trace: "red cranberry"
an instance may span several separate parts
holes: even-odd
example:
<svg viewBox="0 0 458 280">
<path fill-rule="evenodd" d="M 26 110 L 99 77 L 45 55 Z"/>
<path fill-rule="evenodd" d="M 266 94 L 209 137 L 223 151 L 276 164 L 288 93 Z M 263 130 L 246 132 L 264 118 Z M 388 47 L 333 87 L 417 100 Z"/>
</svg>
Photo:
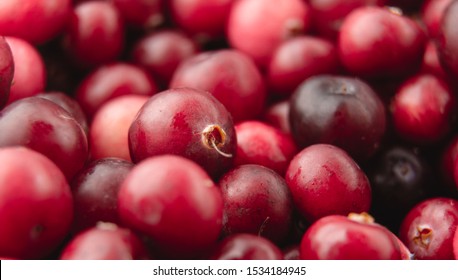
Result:
<svg viewBox="0 0 458 280">
<path fill-rule="evenodd" d="M 290 121 L 292 134 L 298 146 L 303 147 L 317 143 L 327 143 L 341 147 L 357 160 L 369 158 L 379 148 L 386 125 L 386 117 L 385 108 L 381 100 L 368 84 L 359 79 L 341 76 L 320 75 L 311 78 L 303 82 L 290 99 Z"/>
<path fill-rule="evenodd" d="M 321 37 L 322 36 L 331 39 L 336 39 L 338 36 L 342 22 L 347 15 L 356 8 L 366 6 L 383 6 L 386 0 L 329 0 L 325 1 L 321 0 L 308 0 L 313 16 L 314 27 Z"/>
<path fill-rule="evenodd" d="M 99 66 L 105 63 L 114 61 L 120 54 L 124 46 L 124 24 L 120 14 L 116 7 L 111 3 L 103 1 L 89 1 L 78 4 L 75 6 L 71 17 L 64 33 L 63 46 L 75 63 L 77 65 L 84 67 L 90 67 Z"/>
<path fill-rule="evenodd" d="M 395 95 L 391 105 L 391 110 L 393 122 L 397 133 L 402 137 L 413 143 L 422 144 L 427 144 L 434 143 L 444 138 L 450 131 L 453 125 L 456 107 L 456 99 L 448 85 L 440 79 L 430 74 L 423 74 L 411 78 L 403 83 Z"/>
<path fill-rule="evenodd" d="M 458 1 L 452 1 L 448 6 L 444 12 L 441 23 L 440 28 L 438 41 L 439 45 L 438 52 L 439 50 L 439 57 L 442 65 L 449 75 L 455 79 L 458 75 L 458 56 L 455 54 L 458 53 L 458 34 L 456 31 L 456 26 L 458 26 Z"/>
<path fill-rule="evenodd" d="M 61 254 L 60 260 L 123 260 L 146 259 L 149 257 L 145 247 L 140 240 L 134 233 L 127 229 L 118 227 L 114 224 L 108 223 L 100 223 L 95 227 L 87 230 L 77 235 L 66 245 Z"/>
<path fill-rule="evenodd" d="M 338 147 L 326 144 L 315 144 L 304 149 L 293 158 L 287 170 L 285 178 L 292 194 L 295 205 L 299 212 L 310 222 L 312 222 L 327 215 L 339 214 L 346 215 L 351 212 L 368 212 L 371 202 L 371 190 L 369 182 L 365 174 L 347 153 Z"/>
<path fill-rule="evenodd" d="M 92 159 L 98 159 L 108 157 L 115 157 L 131 161 L 128 140 L 128 135 L 129 129 L 139 110 L 147 101 L 149 97 L 142 95 L 127 95 L 120 96 L 106 102 L 96 113 L 91 124 L 89 138 L 89 143 L 91 148 L 90 152 Z"/>
<path fill-rule="evenodd" d="M 431 74 L 448 82 L 452 85 L 452 81 L 449 78 L 441 64 L 439 59 L 438 48 L 436 41 L 430 40 L 427 45 L 425 51 L 421 68 L 419 73 Z"/>
<path fill-rule="evenodd" d="M 237 140 L 237 149 L 234 165 L 253 164 L 258 164 L 269 168 L 275 171 L 279 174 L 283 176 L 291 160 L 297 152 L 297 148 L 291 136 L 271 126 L 259 121 L 244 121 L 236 125 L 235 128 Z"/>
<path fill-rule="evenodd" d="M 273 126 L 277 128 L 286 133 L 290 134 L 291 132 L 289 118 L 290 103 L 289 100 L 284 100 L 273 104 L 268 107 L 265 111 L 263 116 L 263 120 Z"/>
<path fill-rule="evenodd" d="M 185 0 L 171 0 L 169 3 L 170 12 L 175 23 L 183 30 L 190 34 L 200 36 L 213 38 L 223 36 L 224 34 L 226 24 L 232 4 L 235 0 L 195 0 L 191 1 Z"/>
<path fill-rule="evenodd" d="M 284 242 L 290 231 L 292 223 L 292 217 L 293 205 L 290 192 L 284 179 L 274 171 L 263 166 L 252 164 L 240 166 L 226 173 L 219 182 L 224 203 L 223 229 L 224 235 L 230 235 L 236 233 L 250 233 L 265 237 L 277 243 Z"/>
<path fill-rule="evenodd" d="M 315 222 L 306 232 L 303 237 L 300 246 L 300 259 L 329 260 L 392 260 L 401 259 L 401 254 L 398 242 L 390 231 L 378 224 L 374 223 L 373 219 L 367 214 L 356 214 L 352 213 L 348 217 L 336 215 L 324 217 Z"/>
<path fill-rule="evenodd" d="M 92 162 L 83 168 L 72 181 L 71 185 L 74 201 L 74 212 L 73 231 L 78 232 L 84 229 L 95 226 L 99 221 L 120 224 L 120 220 L 118 214 L 118 208 L 117 204 L 118 198 L 118 194 L 120 186 L 134 165 L 127 161 L 115 158 L 105 158 Z"/>
<path fill-rule="evenodd" d="M 404 219 L 400 231 L 400 238 L 407 246 L 414 255 L 414 259 L 454 259 L 453 252 L 453 236 L 458 224 L 458 203 L 456 200 L 447 198 L 431 198 L 420 203 L 414 206 Z"/>
<path fill-rule="evenodd" d="M 30 1 L 26 4 L 20 0 L 2 0 L 0 4 L 0 34 L 7 36 L 12 36 L 21 38 L 33 44 L 40 44 L 53 38 L 63 30 L 71 11 L 71 0 L 61 0 L 57 1 L 41 0 Z"/>
<path fill-rule="evenodd" d="M 133 62 L 145 68 L 153 77 L 157 78 L 158 82 L 164 87 L 167 87 L 176 69 L 181 62 L 197 53 L 198 47 L 191 39 L 180 32 L 176 30 L 160 30 L 162 31 L 153 32 L 143 37 L 135 43 L 131 54 Z"/>
<path fill-rule="evenodd" d="M 195 255 L 216 243 L 222 228 L 223 204 L 220 191 L 212 180 L 200 166 L 189 160 L 175 155 L 165 155 L 148 158 L 135 166 L 121 185 L 118 196 L 119 213 L 123 223 L 134 229 L 144 233 L 151 237 L 153 244 L 166 256 L 188 258 Z"/>
<path fill-rule="evenodd" d="M 224 106 L 209 93 L 191 88 L 178 88 L 161 92 L 151 97 L 139 111 L 129 130 L 129 140 L 130 154 L 133 162 L 138 162 L 152 156 L 164 154 L 174 154 L 183 156 L 197 162 L 213 177 L 217 177 L 232 167 L 236 151 L 236 138 L 234 126 L 231 116 Z"/>
<path fill-rule="evenodd" d="M 282 43 L 273 53 L 267 69 L 267 82 L 269 89 L 278 95 L 284 97 L 289 97 L 300 84 L 306 79 L 312 76 L 322 74 L 334 74 L 338 72 L 339 66 L 339 60 L 336 48 L 332 43 L 320 38 L 308 36 L 298 36 Z"/>
<path fill-rule="evenodd" d="M 262 0 L 236 0 L 233 5 L 227 23 L 227 37 L 232 47 L 246 53 L 255 60 L 256 64 L 266 66 L 274 50 L 284 41 L 298 34 L 304 33 L 310 28 L 311 22 L 311 14 L 309 6 L 306 2 L 299 0 L 267 1 Z"/>
<path fill-rule="evenodd" d="M 458 137 L 456 134 L 447 144 L 442 152 L 440 162 L 440 174 L 442 177 L 447 188 L 453 193 L 458 194 L 458 186 L 455 182 L 455 162 L 458 155 Z"/>
<path fill-rule="evenodd" d="M 342 63 L 350 73 L 369 78 L 395 78 L 404 77 L 414 72 L 419 68 L 426 44 L 426 36 L 417 23 L 407 17 L 403 16 L 384 8 L 378 7 L 363 7 L 354 10 L 344 19 L 339 36 L 339 40 L 338 47 Z"/>
<path fill-rule="evenodd" d="M 163 0 L 112 0 L 113 4 L 117 7 L 119 11 L 128 24 L 148 30 L 153 28 L 157 26 L 162 23 L 164 19 L 163 11 Z"/>
<path fill-rule="evenodd" d="M 8 103 L 11 103 L 19 99 L 35 95 L 44 91 L 46 82 L 46 69 L 42 58 L 37 49 L 27 42 L 21 39 L 12 37 L 5 37 L 5 38 L 11 49 L 14 61 L 14 71 L 13 82 L 11 86 L 9 101 Z"/>
<path fill-rule="evenodd" d="M 284 258 L 286 260 L 299 260 L 300 258 L 300 246 L 296 244 L 288 247 L 283 250 Z"/>
<path fill-rule="evenodd" d="M 0 115 L 0 147 L 21 145 L 28 147 L 45 155 L 53 161 L 62 171 L 68 179 L 72 178 L 76 172 L 80 170 L 84 165 L 88 156 L 88 148 L 87 139 L 85 133 L 77 121 L 63 108 L 51 101 L 38 97 L 29 97 L 15 102 L 4 108 Z"/>
<path fill-rule="evenodd" d="M 421 12 L 422 20 L 427 30 L 430 37 L 433 38 L 437 38 L 440 33 L 441 23 L 444 12 L 448 6 L 453 0 L 426 0 L 422 5 Z"/>
<path fill-rule="evenodd" d="M 8 43 L 7 42 L 4 37 L 0 37 L 0 111 L 7 102 L 9 98 L 10 88 L 11 88 L 14 72 L 14 67 L 15 67 L 12 53 Z"/>
<path fill-rule="evenodd" d="M 0 169 L 0 229 L 0 255 L 15 258 L 41 258 L 47 256 L 52 250 L 56 248 L 67 234 L 72 220 L 73 211 L 71 194 L 70 189 L 64 176 L 57 166 L 44 156 L 32 150 L 22 147 L 0 148 L 0 161 L 3 165 Z"/>
<path fill-rule="evenodd" d="M 216 248 L 210 259 L 217 260 L 283 260 L 283 254 L 279 248 L 272 242 L 260 236 L 243 233 L 234 234 L 222 240 Z"/>
<path fill-rule="evenodd" d="M 261 114 L 265 106 L 266 92 L 262 76 L 251 59 L 244 54 L 236 50 L 220 50 L 212 52 L 205 52 L 192 57 L 182 62 L 175 72 L 170 84 L 170 88 L 185 87 L 196 88 L 210 92 L 214 96 L 224 105 L 231 114 L 236 123 L 243 120 L 255 118 Z"/>
<path fill-rule="evenodd" d="M 120 62 L 102 66 L 89 73 L 84 79 L 79 86 L 76 93 L 76 98 L 90 120 L 92 119 L 97 110 L 107 101 L 119 96 L 135 94 L 140 95 L 150 96 L 157 92 L 157 88 L 154 82 L 145 70 L 136 66 Z"/>
<path fill-rule="evenodd" d="M 458 260 L 458 227 L 456 231 L 455 229 L 455 233 L 453 241 L 453 250 L 455 259 Z"/>
</svg>

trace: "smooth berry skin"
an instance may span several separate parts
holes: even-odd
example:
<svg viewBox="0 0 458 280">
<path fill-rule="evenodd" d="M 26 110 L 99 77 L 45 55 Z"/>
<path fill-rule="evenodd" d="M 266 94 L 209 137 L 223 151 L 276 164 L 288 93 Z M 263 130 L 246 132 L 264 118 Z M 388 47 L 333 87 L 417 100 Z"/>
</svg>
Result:
<svg viewBox="0 0 458 280">
<path fill-rule="evenodd" d="M 453 84 L 453 82 L 447 74 L 442 66 L 440 61 L 439 54 L 438 45 L 435 40 L 430 40 L 427 44 L 424 55 L 423 60 L 422 67 L 421 65 L 420 73 L 431 74 L 443 80 L 448 82 L 449 84 Z"/>
<path fill-rule="evenodd" d="M 445 11 L 448 6 L 453 0 L 427 0 L 422 4 L 421 11 L 421 17 L 424 24 L 428 32 L 429 37 L 434 38 L 438 38 L 440 33 L 441 25 L 442 18 Z"/>
<path fill-rule="evenodd" d="M 398 243 L 391 232 L 382 226 L 374 223 L 369 223 L 356 221 L 344 216 L 336 215 L 329 215 L 318 220 L 309 227 L 302 239 L 300 246 L 300 259 L 307 260 L 397 260 L 401 259 L 401 254 Z"/>
<path fill-rule="evenodd" d="M 17 146 L 25 146 L 43 154 L 53 161 L 62 171 L 69 181 L 84 165 L 88 156 L 88 144 L 86 134 L 78 122 L 63 108 L 51 101 L 38 97 L 29 97 L 15 102 L 4 108 L 0 115 L 0 147 Z"/>
<path fill-rule="evenodd" d="M 14 69 L 13 82 L 11 86 L 9 99 L 8 100 L 8 104 L 20 99 L 33 96 L 44 91 L 46 84 L 47 73 L 45 67 L 43 59 L 37 49 L 32 45 L 26 41 L 15 37 L 5 37 L 5 38 L 11 49 L 14 61 Z"/>
<path fill-rule="evenodd" d="M 256 234 L 266 238 L 277 244 L 284 243 L 288 235 L 292 225 L 292 220 L 293 204 L 291 195 L 284 178 L 272 170 L 262 166 L 254 164 L 246 164 L 235 168 L 225 174 L 220 180 L 218 184 L 221 190 L 222 196 L 224 202 L 223 233 L 227 236 L 238 233 L 245 233 Z"/>
<path fill-rule="evenodd" d="M 92 120 L 93 116 L 102 105 L 108 101 L 116 97 L 126 95 L 139 95 L 150 96 L 157 92 L 157 86 L 149 74 L 143 69 L 137 66 L 120 62 L 105 65 L 95 69 L 86 76 L 77 88 L 75 97 L 78 102 L 89 119 Z"/>
<path fill-rule="evenodd" d="M 415 76 L 404 82 L 396 93 L 390 106 L 394 127 L 398 135 L 412 143 L 419 144 L 429 144 L 436 143 L 445 137 L 452 129 L 456 115 L 456 98 L 447 84 L 439 78 L 429 74 Z"/>
<path fill-rule="evenodd" d="M 263 121 L 277 128 L 287 134 L 291 134 L 291 130 L 290 126 L 289 117 L 290 104 L 289 100 L 284 100 L 272 104 L 266 108 L 262 118 Z"/>
<path fill-rule="evenodd" d="M 117 8 L 111 3 L 103 1 L 89 1 L 75 5 L 73 11 L 63 35 L 63 48 L 76 65 L 83 68 L 91 68 L 112 62 L 118 58 L 124 47 L 124 22 Z"/>
<path fill-rule="evenodd" d="M 299 86 L 290 99 L 290 106 L 289 117 L 292 134 L 298 146 L 302 148 L 318 143 L 325 143 L 337 146 L 345 150 L 358 161 L 368 159 L 378 150 L 386 130 L 386 113 L 384 104 L 372 88 L 365 82 L 357 78 L 343 76 L 319 75 L 306 80 Z"/>
<path fill-rule="evenodd" d="M 179 258 L 194 256 L 198 254 L 216 243 L 222 229 L 223 203 L 220 191 L 212 180 L 200 166 L 185 158 L 174 155 L 163 155 L 146 159 L 135 166 L 121 185 L 118 196 L 118 204 L 119 214 L 123 223 L 134 230 L 142 232 L 151 238 L 158 251 L 168 257 Z"/>
<path fill-rule="evenodd" d="M 396 14 L 385 8 L 379 7 L 362 7 L 352 11 L 343 21 L 339 35 L 338 42 L 338 49 L 340 58 L 343 65 L 349 73 L 365 78 L 375 79 L 379 78 L 402 78 L 417 71 L 420 66 L 421 61 L 427 41 L 427 37 L 416 22 L 404 16 Z"/>
<path fill-rule="evenodd" d="M 108 222 L 116 224 L 120 224 L 120 220 L 118 212 L 118 194 L 121 184 L 133 167 L 133 163 L 117 158 L 106 158 L 97 160 L 91 162 L 82 169 L 75 177 L 71 183 L 74 205 L 74 218 L 72 226 L 72 232 L 75 233 L 95 226 L 99 222 Z"/>
<path fill-rule="evenodd" d="M 131 125 L 129 131 L 129 147 L 132 160 L 137 163 L 151 156 L 170 154 L 180 155 L 194 161 L 203 167 L 212 178 L 217 178 L 232 167 L 237 147 L 237 141 L 233 121 L 229 113 L 224 106 L 209 93 L 191 88 L 178 88 L 161 92 L 151 97 L 140 110 Z"/>
<path fill-rule="evenodd" d="M 258 117 L 264 109 L 267 95 L 264 82 L 260 72 L 257 68 L 252 59 L 239 51 L 235 50 L 217 50 L 219 51 L 204 52 L 187 59 L 181 63 L 174 74 L 170 83 L 170 88 L 185 87 L 196 88 L 210 92 L 214 96 L 224 105 L 231 114 L 235 123 L 245 120 Z"/>
<path fill-rule="evenodd" d="M 289 97 L 300 84 L 305 80 L 315 75 L 326 74 L 334 74 L 338 73 L 340 65 L 337 50 L 334 44 L 326 40 L 317 37 L 307 36 L 298 36 L 282 43 L 273 53 L 269 63 L 266 77 L 269 90 L 281 97 Z"/>
<path fill-rule="evenodd" d="M 291 159 L 295 156 L 298 150 L 290 134 L 285 133 L 274 127 L 259 121 L 251 120 L 253 121 L 245 121 L 238 123 L 235 127 L 237 142 L 237 150 L 234 164 L 237 166 L 247 164 L 256 164 L 264 166 L 273 170 L 282 176 L 284 175 Z"/>
<path fill-rule="evenodd" d="M 129 25 L 146 30 L 152 29 L 156 27 L 162 23 L 164 19 L 163 8 L 165 1 L 161 0 L 112 0 L 113 3 L 117 8 L 123 17 L 123 18 Z"/>
<path fill-rule="evenodd" d="M 148 259 L 148 253 L 145 246 L 139 238 L 130 230 L 125 228 L 119 227 L 115 224 L 107 223 L 101 223 L 96 226 L 78 234 L 67 243 L 61 254 L 60 259 L 63 260 L 125 260 Z"/>
<path fill-rule="evenodd" d="M 130 127 L 138 112 L 150 97 L 142 95 L 123 95 L 110 100 L 101 106 L 94 116 L 91 124 L 89 136 L 89 144 L 91 148 L 90 153 L 92 159 L 99 159 L 109 157 L 117 157 L 128 161 L 132 161 L 130 155 L 128 139 L 128 135 Z"/>
<path fill-rule="evenodd" d="M 279 248 L 273 243 L 267 239 L 257 235 L 242 233 L 234 234 L 224 239 L 218 244 L 210 258 L 213 260 L 283 260 L 283 254 Z"/>
<path fill-rule="evenodd" d="M 458 260 L 458 228 L 456 231 L 455 229 L 455 234 L 453 240 L 453 249 L 455 260 Z"/>
<path fill-rule="evenodd" d="M 135 43 L 131 52 L 131 56 L 133 63 L 141 66 L 147 70 L 151 76 L 155 78 L 162 87 L 168 87 L 174 73 L 179 64 L 184 60 L 196 54 L 199 49 L 196 43 L 190 38 L 178 30 L 161 30 L 144 36 Z"/>
<path fill-rule="evenodd" d="M 7 42 L 4 37 L 0 37 L 0 111 L 4 107 L 7 102 L 9 98 L 10 88 L 11 88 L 14 72 L 14 67 L 15 67 L 12 53 L 8 43 Z"/>
<path fill-rule="evenodd" d="M 231 46 L 247 54 L 254 59 L 258 66 L 265 67 L 275 49 L 284 41 L 298 34 L 302 34 L 306 32 L 310 29 L 311 21 L 311 15 L 309 6 L 306 2 L 298 0 L 288 0 L 279 2 L 275 1 L 253 0 L 238 0 L 234 2 L 228 19 L 227 26 L 226 36 Z"/>
<path fill-rule="evenodd" d="M 285 260 L 299 260 L 300 252 L 300 246 L 297 244 L 296 244 L 283 249 L 284 259 Z"/>
<path fill-rule="evenodd" d="M 0 228 L 0 255 L 20 259 L 44 258 L 61 243 L 69 230 L 73 214 L 72 194 L 65 177 L 56 165 L 44 156 L 32 150 L 22 147 L 0 148 L 0 162 L 4 163 L 0 171 Z"/>
<path fill-rule="evenodd" d="M 413 254 L 415 259 L 441 260 L 450 259 L 454 259 L 453 250 L 453 237 L 458 224 L 458 202 L 454 199 L 438 197 L 440 198 L 430 198 L 414 206 L 404 219 L 399 234 L 400 238 Z"/>
<path fill-rule="evenodd" d="M 440 159 L 440 174 L 445 184 L 445 187 L 452 193 L 458 195 L 458 186 L 455 182 L 455 165 L 456 159 L 458 155 L 458 137 L 456 134 L 446 145 L 443 150 Z"/>
<path fill-rule="evenodd" d="M 172 18 L 179 28 L 183 30 L 188 34 L 203 37 L 214 38 L 221 37 L 224 35 L 226 23 L 234 0 L 173 0 L 169 2 L 169 7 Z"/>
<path fill-rule="evenodd" d="M 455 30 L 458 23 L 458 1 L 452 1 L 448 6 L 444 12 L 441 22 L 440 30 L 440 34 L 438 40 L 438 46 L 439 56 L 441 64 L 446 71 L 454 81 L 458 75 L 458 35 Z"/>
<path fill-rule="evenodd" d="M 292 195 L 295 206 L 301 215 L 309 222 L 313 222 L 322 217 L 329 215 L 346 215 L 352 212 L 359 213 L 369 211 L 371 200 L 371 189 L 369 181 L 365 174 L 348 154 L 338 147 L 326 144 L 316 144 L 308 147 L 299 152 L 292 160 L 285 175 L 286 180 Z"/>
<path fill-rule="evenodd" d="M 45 43 L 60 34 L 64 28 L 71 11 L 72 0 L 48 1 L 50 0 L 37 0 L 31 1 L 26 6 L 21 0 L 5 0 L 0 2 L 0 35 L 17 37 L 27 41 L 33 45 Z"/>
</svg>

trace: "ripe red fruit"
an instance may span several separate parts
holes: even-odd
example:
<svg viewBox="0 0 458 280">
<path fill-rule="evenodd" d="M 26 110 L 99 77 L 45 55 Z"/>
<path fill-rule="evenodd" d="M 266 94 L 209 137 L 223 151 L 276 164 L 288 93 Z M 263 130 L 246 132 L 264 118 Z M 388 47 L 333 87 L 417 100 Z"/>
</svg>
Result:
<svg viewBox="0 0 458 280">
<path fill-rule="evenodd" d="M 458 223 L 458 201 L 453 199 L 439 197 L 441 198 L 430 198 L 414 206 L 404 219 L 402 223 L 399 236 L 414 255 L 414 259 L 454 259 L 453 250 L 453 239 Z"/>
<path fill-rule="evenodd" d="M 231 116 L 224 106 L 209 93 L 191 88 L 178 88 L 161 92 L 151 97 L 139 111 L 129 130 L 129 140 L 130 154 L 134 163 L 139 162 L 151 156 L 166 154 L 176 154 L 190 159 L 200 164 L 213 178 L 217 177 L 232 167 L 237 145 L 234 126 Z"/>
<path fill-rule="evenodd" d="M 289 100 L 284 100 L 273 104 L 266 108 L 263 116 L 263 120 L 273 126 L 288 134 L 292 134 L 291 133 L 289 118 L 290 103 Z"/>
<path fill-rule="evenodd" d="M 121 186 L 118 196 L 119 213 L 123 224 L 150 237 L 158 252 L 168 257 L 179 258 L 187 258 L 194 257 L 216 243 L 222 228 L 223 203 L 220 191 L 212 180 L 200 166 L 185 158 L 173 155 L 164 155 L 149 158 L 137 164 L 127 176 Z"/>
<path fill-rule="evenodd" d="M 438 41 L 439 49 L 438 47 L 439 57 L 442 65 L 448 74 L 455 80 L 458 75 L 458 56 L 456 55 L 458 52 L 458 34 L 456 31 L 456 26 L 458 26 L 458 1 L 452 1 L 448 6 L 444 12 L 441 23 L 440 28 Z"/>
<path fill-rule="evenodd" d="M 307 221 L 312 222 L 324 216 L 337 214 L 346 215 L 352 212 L 365 212 L 369 211 L 371 200 L 371 189 L 368 179 L 364 173 L 354 161 L 346 152 L 339 148 L 328 144 L 315 144 L 304 149 L 293 158 L 287 170 L 285 178 L 291 192 L 295 206 L 301 215 L 307 219 Z"/>
<path fill-rule="evenodd" d="M 300 246 L 300 259 L 325 260 L 401 260 L 401 254 L 398 242 L 390 231 L 381 225 L 374 223 L 372 217 L 366 214 L 356 214 L 352 213 L 348 217 L 336 215 L 332 215 L 321 218 L 311 225 L 303 236 Z"/>
<path fill-rule="evenodd" d="M 442 18 L 446 9 L 453 0 L 427 0 L 422 4 L 421 11 L 421 17 L 430 37 L 432 38 L 436 38 L 440 35 L 441 24 Z"/>
<path fill-rule="evenodd" d="M 220 180 L 218 184 L 221 190 L 224 203 L 223 231 L 226 236 L 237 233 L 247 233 L 256 234 L 264 237 L 278 244 L 284 242 L 290 232 L 292 221 L 293 204 L 290 192 L 283 177 L 272 170 L 262 166 L 253 164 L 247 164 L 235 168 L 224 175 Z"/>
<path fill-rule="evenodd" d="M 164 19 L 163 10 L 163 0 L 112 0 L 113 3 L 117 8 L 127 23 L 133 26 L 142 28 L 148 30 L 154 28 L 162 23 Z"/>
<path fill-rule="evenodd" d="M 21 147 L 0 148 L 0 160 L 3 164 L 0 173 L 0 255 L 18 259 L 41 258 L 45 257 L 60 244 L 68 232 L 72 219 L 73 211 L 71 191 L 64 176 L 57 166 L 46 157 L 32 150 Z"/>
<path fill-rule="evenodd" d="M 234 234 L 222 240 L 215 248 L 213 253 L 210 258 L 214 260 L 283 260 L 283 254 L 279 248 L 272 242 L 260 236 L 249 234 L 239 233 L 241 234 Z"/>
<path fill-rule="evenodd" d="M 14 73 L 14 62 L 12 53 L 8 43 L 7 42 L 4 37 L 0 37 L 0 111 L 8 100 L 12 81 Z"/>
<path fill-rule="evenodd" d="M 453 241 L 453 250 L 455 259 L 458 260 L 458 227 L 456 231 L 455 229 L 455 233 Z"/>
<path fill-rule="evenodd" d="M 147 259 L 148 255 L 145 245 L 141 241 L 133 232 L 128 229 L 119 227 L 115 224 L 107 223 L 99 223 L 97 226 L 80 233 L 67 243 L 61 254 L 60 259 L 63 260 L 124 260 Z"/>
</svg>

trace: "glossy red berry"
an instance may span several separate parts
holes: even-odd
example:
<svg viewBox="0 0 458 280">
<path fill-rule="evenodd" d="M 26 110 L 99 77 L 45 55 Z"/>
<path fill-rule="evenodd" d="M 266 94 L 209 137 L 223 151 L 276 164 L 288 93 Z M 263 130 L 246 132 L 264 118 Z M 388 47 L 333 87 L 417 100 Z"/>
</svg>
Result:
<svg viewBox="0 0 458 280">
<path fill-rule="evenodd" d="M 260 236 L 249 234 L 239 233 L 241 234 L 234 234 L 222 240 L 214 250 L 214 251 L 210 258 L 214 260 L 283 260 L 283 254 L 279 248 L 272 242 Z"/>
<path fill-rule="evenodd" d="M 149 30 L 154 28 L 161 24 L 164 20 L 164 5 L 165 1 L 161 0 L 112 0 L 113 3 L 117 8 L 125 21 L 129 24 L 135 27 L 144 29 Z"/>
<path fill-rule="evenodd" d="M 458 1 L 452 1 L 448 6 L 444 12 L 441 22 L 439 36 L 438 41 L 439 49 L 438 47 L 439 57 L 442 65 L 448 74 L 455 80 L 458 75 L 458 56 L 456 55 L 458 52 L 458 35 L 456 31 L 456 27 L 458 24 Z"/>
<path fill-rule="evenodd" d="M 453 249 L 455 260 L 458 260 L 458 229 L 454 231 L 456 232 L 455 233 L 453 241 Z"/>
<path fill-rule="evenodd" d="M 421 17 L 430 37 L 433 38 L 437 38 L 440 34 L 442 18 L 447 7 L 454 0 L 427 0 L 422 4 L 421 11 Z"/>
<path fill-rule="evenodd" d="M 275 127 L 288 134 L 292 134 L 291 133 L 289 118 L 290 103 L 289 100 L 284 100 L 273 104 L 267 107 L 265 111 L 262 119 L 266 122 Z"/>
<path fill-rule="evenodd" d="M 8 43 L 7 42 L 4 37 L 0 37 L 0 111 L 9 99 L 9 95 L 14 73 L 14 62 L 12 53 Z"/>
<path fill-rule="evenodd" d="M 61 243 L 68 232 L 72 221 L 73 211 L 72 197 L 70 189 L 64 176 L 57 166 L 46 157 L 32 150 L 22 147 L 0 148 L 0 160 L 3 164 L 0 170 L 0 229 L 0 255 L 20 259 L 44 258 Z"/>
<path fill-rule="evenodd" d="M 191 88 L 178 88 L 161 92 L 150 98 L 140 110 L 129 130 L 129 140 L 130 154 L 133 162 L 139 162 L 151 156 L 166 154 L 173 154 L 182 156 L 190 159 L 201 165 L 212 177 L 217 177 L 232 167 L 236 151 L 236 138 L 234 126 L 231 116 L 224 106 L 209 93 Z"/>
</svg>

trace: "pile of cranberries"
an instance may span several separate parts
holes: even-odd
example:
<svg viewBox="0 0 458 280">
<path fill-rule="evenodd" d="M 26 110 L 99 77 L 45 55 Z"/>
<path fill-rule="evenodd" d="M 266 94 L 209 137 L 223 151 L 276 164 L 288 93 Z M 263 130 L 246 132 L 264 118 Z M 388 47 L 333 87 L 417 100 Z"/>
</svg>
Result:
<svg viewBox="0 0 458 280">
<path fill-rule="evenodd" d="M 1 0 L 0 5 L 0 259 L 359 259 L 458 259 L 458 0 L 281 0 L 27 0 Z"/>
</svg>

